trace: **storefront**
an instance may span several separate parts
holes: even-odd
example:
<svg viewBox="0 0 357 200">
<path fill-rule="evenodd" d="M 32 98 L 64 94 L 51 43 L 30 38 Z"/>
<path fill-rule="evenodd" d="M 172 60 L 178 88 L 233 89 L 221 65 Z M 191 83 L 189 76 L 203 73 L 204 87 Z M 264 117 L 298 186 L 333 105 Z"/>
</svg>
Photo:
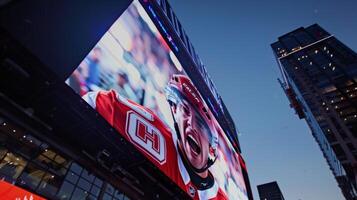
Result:
<svg viewBox="0 0 357 200">
<path fill-rule="evenodd" d="M 68 200 L 73 199 L 77 200 L 84 199 L 92 200 L 97 199 L 102 199 L 125 200 L 129 198 L 111 184 L 100 177 L 95 172 L 89 170 L 63 153 L 47 143 L 34 136 L 30 130 L 15 123 L 1 116 L 0 133 L 0 179 L 48 199 L 59 199 Z"/>
</svg>

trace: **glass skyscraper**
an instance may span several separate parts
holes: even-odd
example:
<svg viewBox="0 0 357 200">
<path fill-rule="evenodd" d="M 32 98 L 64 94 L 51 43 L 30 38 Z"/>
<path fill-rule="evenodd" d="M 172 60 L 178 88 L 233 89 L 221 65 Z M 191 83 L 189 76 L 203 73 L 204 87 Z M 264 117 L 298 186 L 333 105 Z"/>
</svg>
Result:
<svg viewBox="0 0 357 200">
<path fill-rule="evenodd" d="M 271 44 L 274 53 L 278 64 L 281 71 L 282 77 L 279 81 L 286 94 L 289 99 L 291 107 L 295 109 L 296 113 L 300 119 L 305 119 L 309 126 L 313 136 L 319 145 L 328 164 L 340 187 L 345 198 L 349 200 L 357 198 L 356 187 L 357 163 L 357 69 L 357 54 L 332 35 L 318 25 L 315 24 L 305 28 L 300 28 L 279 37 L 277 42 Z"/>
</svg>

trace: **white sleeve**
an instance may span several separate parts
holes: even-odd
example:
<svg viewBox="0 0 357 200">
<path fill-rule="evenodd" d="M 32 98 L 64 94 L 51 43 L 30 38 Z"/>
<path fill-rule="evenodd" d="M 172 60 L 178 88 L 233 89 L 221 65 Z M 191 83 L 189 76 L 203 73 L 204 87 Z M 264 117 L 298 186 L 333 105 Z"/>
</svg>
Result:
<svg viewBox="0 0 357 200">
<path fill-rule="evenodd" d="M 213 198 L 217 197 L 218 192 L 219 188 L 218 184 L 215 179 L 214 181 L 214 185 L 212 187 L 205 190 L 197 190 L 199 198 L 200 199 L 215 199 Z"/>
<path fill-rule="evenodd" d="M 95 109 L 96 107 L 96 99 L 99 92 L 89 92 L 83 96 L 82 97 L 91 107 Z"/>
</svg>

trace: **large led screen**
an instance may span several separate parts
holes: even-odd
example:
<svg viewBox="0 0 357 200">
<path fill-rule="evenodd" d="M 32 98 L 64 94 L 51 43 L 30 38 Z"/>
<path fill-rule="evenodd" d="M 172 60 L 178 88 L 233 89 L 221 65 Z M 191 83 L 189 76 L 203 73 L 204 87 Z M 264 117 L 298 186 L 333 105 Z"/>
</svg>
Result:
<svg viewBox="0 0 357 200">
<path fill-rule="evenodd" d="M 194 199 L 234 199 L 244 200 L 248 199 L 239 158 L 228 139 L 195 86 L 185 72 L 178 59 L 165 41 L 139 1 L 135 0 L 114 24 L 110 28 L 80 64 L 66 82 L 72 88 L 80 95 L 125 138 L 136 146 L 135 147 L 173 181 Z"/>
</svg>

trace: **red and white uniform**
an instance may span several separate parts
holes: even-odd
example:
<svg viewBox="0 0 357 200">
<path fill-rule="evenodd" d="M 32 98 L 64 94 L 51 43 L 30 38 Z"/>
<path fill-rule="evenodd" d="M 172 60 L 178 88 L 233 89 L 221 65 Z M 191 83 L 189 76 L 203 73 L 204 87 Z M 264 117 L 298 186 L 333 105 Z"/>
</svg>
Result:
<svg viewBox="0 0 357 200">
<path fill-rule="evenodd" d="M 144 155 L 162 171 L 175 182 L 178 186 L 184 190 L 194 199 L 206 200 L 210 199 L 215 200 L 228 199 L 224 193 L 218 186 L 216 182 L 214 184 L 211 188 L 204 190 L 197 190 L 195 186 L 191 183 L 190 177 L 177 151 L 176 145 L 177 141 L 176 134 L 169 128 L 149 109 L 118 95 L 115 91 L 112 90 L 108 92 L 103 91 L 97 92 L 90 92 L 83 96 L 83 99 L 99 112 L 106 120 L 110 124 L 124 137 L 135 145 L 140 152 Z"/>
</svg>

